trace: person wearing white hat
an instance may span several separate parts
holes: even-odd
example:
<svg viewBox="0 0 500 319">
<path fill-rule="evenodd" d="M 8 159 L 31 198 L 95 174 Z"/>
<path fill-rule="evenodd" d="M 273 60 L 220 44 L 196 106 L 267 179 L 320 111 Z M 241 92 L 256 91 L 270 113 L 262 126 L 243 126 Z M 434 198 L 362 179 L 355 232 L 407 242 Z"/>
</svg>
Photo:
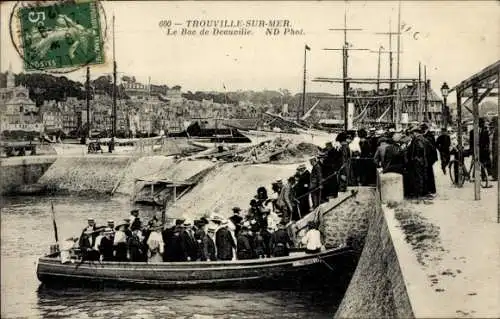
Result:
<svg viewBox="0 0 500 319">
<path fill-rule="evenodd" d="M 59 246 L 60 252 L 61 263 L 63 264 L 71 262 L 71 252 L 74 248 L 76 243 L 77 240 L 78 242 L 78 237 L 71 237 L 61 242 Z"/>
<path fill-rule="evenodd" d="M 151 232 L 147 240 L 148 254 L 148 262 L 152 263 L 159 262 L 163 262 L 164 244 L 162 233 L 161 235 L 162 226 L 158 221 L 150 228 Z"/>
<path fill-rule="evenodd" d="M 113 242 L 115 259 L 117 261 L 128 261 L 128 249 L 127 240 L 128 238 L 127 233 L 129 233 L 129 223 L 126 221 L 119 223 L 115 228 L 115 234 Z"/>
<path fill-rule="evenodd" d="M 111 261 L 114 259 L 113 252 L 114 232 L 112 228 L 108 227 L 106 227 L 96 241 L 96 248 L 100 253 L 102 261 Z"/>
<path fill-rule="evenodd" d="M 216 253 L 216 249 L 214 239 L 216 229 L 215 225 L 208 225 L 207 230 L 207 232 L 203 234 L 201 240 L 203 249 L 201 259 L 203 261 L 215 261 L 217 260 Z"/>
<path fill-rule="evenodd" d="M 194 236 L 194 232 L 192 228 L 193 223 L 190 219 L 186 219 L 183 224 L 183 229 L 180 234 L 180 244 L 183 255 L 183 260 L 188 261 L 193 261 L 197 260 L 198 251 L 197 242 Z"/>
</svg>

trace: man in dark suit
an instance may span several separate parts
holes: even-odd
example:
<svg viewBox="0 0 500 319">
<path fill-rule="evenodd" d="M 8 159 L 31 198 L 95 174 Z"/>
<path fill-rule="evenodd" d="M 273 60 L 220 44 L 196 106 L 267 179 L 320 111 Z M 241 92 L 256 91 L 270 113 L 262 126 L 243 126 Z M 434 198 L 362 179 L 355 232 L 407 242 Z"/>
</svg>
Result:
<svg viewBox="0 0 500 319">
<path fill-rule="evenodd" d="M 237 236 L 239 232 L 241 227 L 241 223 L 244 217 L 240 216 L 241 209 L 238 207 L 233 207 L 232 212 L 233 210 L 233 215 L 228 219 L 234 224 L 235 228 L 235 235 Z"/>
<path fill-rule="evenodd" d="M 305 164 L 300 164 L 297 169 L 296 176 L 297 183 L 295 187 L 296 193 L 296 198 L 298 198 L 298 216 L 294 216 L 293 220 L 297 220 L 309 213 L 310 209 L 309 198 L 309 189 L 311 177 L 310 172 L 306 168 Z"/>
<path fill-rule="evenodd" d="M 228 228 L 228 221 L 226 220 L 221 223 L 221 227 L 217 231 L 215 235 L 215 242 L 217 250 L 217 260 L 232 260 L 234 255 L 233 256 L 233 251 L 236 247 L 234 240 Z"/>
<path fill-rule="evenodd" d="M 82 252 L 88 249 L 92 249 L 94 247 L 95 243 L 95 239 L 97 238 L 98 234 L 96 231 L 97 229 L 94 218 L 88 218 L 88 224 L 83 230 L 79 239 L 79 248 L 80 248 Z"/>
<path fill-rule="evenodd" d="M 278 223 L 278 228 L 271 236 L 270 244 L 272 256 L 276 257 L 289 256 L 289 247 L 293 244 L 286 229 L 286 225 L 282 223 Z"/>
<path fill-rule="evenodd" d="M 184 228 L 180 235 L 180 244 L 182 251 L 184 255 L 183 260 L 192 261 L 197 260 L 197 253 L 198 251 L 197 246 L 197 242 L 195 238 L 193 228 L 192 230 L 193 225 L 190 220 L 186 220 L 183 224 Z"/>
<path fill-rule="evenodd" d="M 427 187 L 426 195 L 432 196 L 436 194 L 436 189 L 435 178 L 433 168 L 434 163 L 437 161 L 438 157 L 437 155 L 436 140 L 433 132 L 429 130 L 428 124 L 423 123 L 420 127 L 423 136 L 427 142 L 425 145 L 426 147 L 427 164 L 426 171 L 427 178 L 426 181 L 426 189 Z"/>
<path fill-rule="evenodd" d="M 249 229 L 248 225 L 244 224 L 241 229 L 240 233 L 237 237 L 237 258 L 240 260 L 251 259 L 253 258 L 255 254 L 253 244 L 252 246 L 252 241 L 249 234 Z"/>
<path fill-rule="evenodd" d="M 450 161 L 450 152 L 451 140 L 446 129 L 442 127 L 441 133 L 438 137 L 436 141 L 436 147 L 439 152 L 440 156 L 441 166 L 443 173 L 446 174 L 446 168 L 448 165 Z"/>
<path fill-rule="evenodd" d="M 201 260 L 204 261 L 215 261 L 217 260 L 216 253 L 216 249 L 215 244 L 213 238 L 215 234 L 215 227 L 212 226 L 208 226 L 208 229 L 206 234 L 205 232 L 202 238 L 202 255 Z"/>
</svg>

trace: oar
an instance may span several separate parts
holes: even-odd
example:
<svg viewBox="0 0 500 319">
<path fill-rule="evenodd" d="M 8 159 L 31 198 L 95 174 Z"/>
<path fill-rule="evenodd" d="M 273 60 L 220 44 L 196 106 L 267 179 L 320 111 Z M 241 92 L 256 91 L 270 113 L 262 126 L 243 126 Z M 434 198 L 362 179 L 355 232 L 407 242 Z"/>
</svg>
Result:
<svg viewBox="0 0 500 319">
<path fill-rule="evenodd" d="M 58 244 L 58 233 L 56 221 L 55 216 L 54 206 L 52 200 L 51 203 L 51 207 L 52 217 L 54 232 L 56 244 Z"/>
</svg>

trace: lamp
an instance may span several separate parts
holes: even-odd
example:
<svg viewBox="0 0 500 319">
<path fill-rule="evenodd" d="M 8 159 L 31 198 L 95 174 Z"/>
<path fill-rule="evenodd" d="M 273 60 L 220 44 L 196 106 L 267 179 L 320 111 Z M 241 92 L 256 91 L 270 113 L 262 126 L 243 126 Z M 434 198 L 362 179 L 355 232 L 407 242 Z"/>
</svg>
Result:
<svg viewBox="0 0 500 319">
<path fill-rule="evenodd" d="M 444 82 L 440 89 L 443 97 L 443 107 L 442 111 L 443 121 L 443 126 L 445 130 L 447 129 L 447 125 L 449 120 L 447 104 L 447 97 L 449 93 L 449 87 L 446 82 Z"/>
</svg>

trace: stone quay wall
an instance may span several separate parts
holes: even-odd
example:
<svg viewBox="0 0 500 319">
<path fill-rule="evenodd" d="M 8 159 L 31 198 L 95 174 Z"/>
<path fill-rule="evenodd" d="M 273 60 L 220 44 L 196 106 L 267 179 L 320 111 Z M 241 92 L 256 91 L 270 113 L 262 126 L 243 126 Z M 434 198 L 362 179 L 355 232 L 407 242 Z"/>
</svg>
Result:
<svg viewBox="0 0 500 319">
<path fill-rule="evenodd" d="M 330 247 L 337 247 L 344 243 L 346 243 L 357 249 L 362 249 L 363 244 L 368 231 L 368 220 L 370 215 L 372 215 L 376 207 L 373 204 L 375 200 L 375 189 L 365 187 L 357 188 L 357 194 L 349 198 L 339 205 L 324 215 L 322 224 L 324 228 L 321 232 L 325 234 L 325 246 Z M 330 200 L 323 209 L 328 209 L 338 202 L 334 200 Z"/>
<path fill-rule="evenodd" d="M 379 185 L 375 199 L 371 204 L 375 208 L 368 217 L 368 231 L 363 249 L 357 267 L 342 301 L 334 317 L 337 318 L 414 318 L 414 315 L 391 235 L 387 223 L 385 214 L 382 209 Z M 391 176 L 392 181 L 387 181 L 382 175 L 380 185 L 386 190 L 381 193 L 387 193 L 386 187 L 397 187 L 400 181 L 396 180 Z M 396 200 L 391 197 L 391 201 Z"/>
<path fill-rule="evenodd" d="M 11 193 L 16 188 L 23 185 L 36 183 L 41 176 L 45 173 L 56 160 L 56 156 L 25 156 L 21 157 L 17 157 L 5 158 L 0 160 L 0 194 L 5 195 Z"/>
</svg>

